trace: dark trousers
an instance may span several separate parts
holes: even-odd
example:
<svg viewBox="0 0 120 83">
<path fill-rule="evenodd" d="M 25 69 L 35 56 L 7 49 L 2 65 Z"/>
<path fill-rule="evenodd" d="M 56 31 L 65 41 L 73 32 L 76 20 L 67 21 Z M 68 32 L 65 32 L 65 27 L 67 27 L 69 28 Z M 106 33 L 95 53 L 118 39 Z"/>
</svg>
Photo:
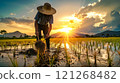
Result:
<svg viewBox="0 0 120 83">
<path fill-rule="evenodd" d="M 41 40 L 42 37 L 41 32 L 42 31 L 43 31 L 44 37 L 45 37 L 48 32 L 49 27 L 47 26 L 49 25 L 42 25 L 38 24 L 38 26 L 39 38 L 37 36 L 37 41 Z M 45 39 L 46 41 L 47 49 L 50 49 L 50 37 L 49 37 Z"/>
</svg>

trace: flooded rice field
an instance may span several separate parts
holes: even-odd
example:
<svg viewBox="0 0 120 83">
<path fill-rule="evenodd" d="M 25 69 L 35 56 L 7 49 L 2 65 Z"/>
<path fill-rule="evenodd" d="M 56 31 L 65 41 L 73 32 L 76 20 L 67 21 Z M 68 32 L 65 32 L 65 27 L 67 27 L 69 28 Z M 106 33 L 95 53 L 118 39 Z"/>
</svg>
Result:
<svg viewBox="0 0 120 83">
<path fill-rule="evenodd" d="M 35 39 L 12 39 L 0 40 L 0 67 L 119 67 L 120 65 L 120 39 L 119 37 L 117 38 L 68 38 L 51 38 L 51 47 L 50 52 L 46 51 L 45 54 L 40 56 L 40 53 L 36 50 L 34 45 L 36 41 Z M 43 40 L 44 42 L 46 41 L 44 40 Z"/>
</svg>

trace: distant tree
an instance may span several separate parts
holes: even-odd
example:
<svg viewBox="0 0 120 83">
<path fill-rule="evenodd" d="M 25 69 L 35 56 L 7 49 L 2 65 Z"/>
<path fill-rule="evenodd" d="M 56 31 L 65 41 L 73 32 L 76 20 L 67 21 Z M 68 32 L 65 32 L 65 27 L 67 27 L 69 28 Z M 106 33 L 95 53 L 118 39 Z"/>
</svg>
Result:
<svg viewBox="0 0 120 83">
<path fill-rule="evenodd" d="M 94 35 L 89 36 L 92 37 L 94 37 Z"/>
<path fill-rule="evenodd" d="M 84 36 L 89 37 L 91 37 L 87 34 Z"/>
<path fill-rule="evenodd" d="M 30 35 L 24 34 L 24 38 L 28 38 L 29 36 Z"/>
<path fill-rule="evenodd" d="M 16 36 L 13 36 L 13 39 L 16 39 Z"/>
<path fill-rule="evenodd" d="M 8 33 L 7 32 L 6 30 L 1 30 L 0 32 L 3 36 L 4 38 L 4 34 Z"/>
<path fill-rule="evenodd" d="M 105 37 L 104 33 L 103 35 L 102 33 L 102 37 Z"/>
<path fill-rule="evenodd" d="M 20 35 L 20 38 L 22 38 L 22 35 Z"/>
<path fill-rule="evenodd" d="M 109 33 L 108 35 L 107 33 L 106 37 L 110 37 Z"/>
<path fill-rule="evenodd" d="M 34 36 L 33 34 L 32 38 L 36 38 L 35 34 Z"/>
<path fill-rule="evenodd" d="M 0 33 L 3 35 L 7 33 L 7 31 L 5 30 L 1 30 Z"/>
</svg>

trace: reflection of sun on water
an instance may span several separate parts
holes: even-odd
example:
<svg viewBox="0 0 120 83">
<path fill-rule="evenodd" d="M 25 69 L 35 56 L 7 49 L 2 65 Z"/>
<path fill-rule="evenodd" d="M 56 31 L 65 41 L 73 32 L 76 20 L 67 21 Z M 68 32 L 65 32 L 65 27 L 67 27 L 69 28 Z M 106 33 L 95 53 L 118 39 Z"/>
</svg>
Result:
<svg viewBox="0 0 120 83">
<path fill-rule="evenodd" d="M 67 42 L 66 44 L 66 48 L 68 49 L 69 48 L 69 44 Z"/>
<path fill-rule="evenodd" d="M 69 45 L 70 44 L 66 43 L 66 48 L 69 49 Z M 63 43 L 60 45 L 64 48 L 65 48 L 64 43 Z"/>
<path fill-rule="evenodd" d="M 69 49 L 70 47 L 68 43 L 66 43 L 66 48 Z M 65 46 L 63 42 L 61 45 L 61 48 L 65 48 Z M 58 46 L 57 44 L 55 48 L 59 47 Z"/>
</svg>

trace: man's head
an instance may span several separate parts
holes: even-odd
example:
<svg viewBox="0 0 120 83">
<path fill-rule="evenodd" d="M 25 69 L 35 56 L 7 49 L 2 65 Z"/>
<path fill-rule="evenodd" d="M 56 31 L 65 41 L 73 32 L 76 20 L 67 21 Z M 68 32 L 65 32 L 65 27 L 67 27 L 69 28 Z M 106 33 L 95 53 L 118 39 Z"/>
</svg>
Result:
<svg viewBox="0 0 120 83">
<path fill-rule="evenodd" d="M 40 13 L 48 15 L 52 15 L 56 13 L 56 11 L 52 6 L 51 8 L 51 4 L 47 3 L 43 3 L 45 4 L 42 6 L 37 7 L 37 9 Z"/>
</svg>

